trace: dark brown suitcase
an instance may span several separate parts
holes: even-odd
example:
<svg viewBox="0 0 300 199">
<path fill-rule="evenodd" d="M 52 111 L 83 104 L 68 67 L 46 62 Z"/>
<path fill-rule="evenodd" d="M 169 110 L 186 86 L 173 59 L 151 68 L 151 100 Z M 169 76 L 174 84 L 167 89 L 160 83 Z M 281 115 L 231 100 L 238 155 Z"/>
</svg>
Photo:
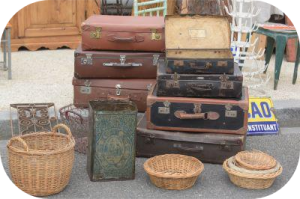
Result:
<svg viewBox="0 0 300 199">
<path fill-rule="evenodd" d="M 76 78 L 125 78 L 132 79 L 130 78 L 143 79 L 154 79 L 156 78 L 158 59 L 163 58 L 164 60 L 164 53 L 138 52 L 111 51 L 82 51 L 81 46 L 79 46 L 75 52 L 75 66 L 74 70 Z"/>
<path fill-rule="evenodd" d="M 153 17 L 131 16 L 94 15 L 94 16 L 89 17 L 86 21 L 82 23 L 82 50 L 109 50 L 132 51 L 141 51 L 162 52 L 165 50 L 164 27 L 164 17 Z"/>
<path fill-rule="evenodd" d="M 172 131 L 197 132 L 229 134 L 239 134 L 243 135 L 247 132 L 249 100 L 248 93 L 248 89 L 244 86 L 241 100 L 227 99 L 192 98 L 174 97 L 157 97 L 157 89 L 155 85 L 147 98 L 147 127 L 150 129 Z"/>
<path fill-rule="evenodd" d="M 157 83 L 157 96 L 182 97 L 197 97 L 220 98 L 240 98 L 242 94 L 243 80 L 243 75 L 240 70 L 238 64 L 235 64 L 235 69 L 234 74 L 175 74 L 166 74 L 166 66 L 164 61 L 160 61 L 158 66 Z"/>
<path fill-rule="evenodd" d="M 154 130 L 150 130 L 146 128 L 146 117 L 143 117 L 143 119 L 139 121 L 137 129 L 136 151 L 137 157 L 145 157 L 149 158 L 157 155 L 170 154 L 179 154 L 191 156 L 195 157 L 202 161 L 202 162 L 222 164 L 224 160 L 232 156 L 236 155 L 240 151 L 244 150 L 246 138 L 246 135 L 231 135 L 217 134 L 205 133 L 197 134 L 193 133 L 173 132 Z"/>
<path fill-rule="evenodd" d="M 110 98 L 124 100 L 129 100 L 135 102 L 140 112 L 145 112 L 146 108 L 146 99 L 149 92 L 151 86 L 155 84 L 156 80 L 152 79 L 78 79 L 74 77 L 73 79 L 74 93 L 74 105 L 77 107 L 88 107 L 89 101 Z"/>
<path fill-rule="evenodd" d="M 165 23 L 166 49 L 167 73 L 190 74 L 198 73 L 219 74 L 233 74 L 234 70 L 234 59 L 231 50 L 231 29 L 227 17 L 219 16 L 202 16 L 197 15 L 193 16 L 166 16 Z"/>
<path fill-rule="evenodd" d="M 177 0 L 179 11 L 180 14 L 191 14 L 210 15 L 219 15 L 223 14 L 221 12 L 220 6 L 221 8 L 220 1 L 218 0 Z"/>
</svg>

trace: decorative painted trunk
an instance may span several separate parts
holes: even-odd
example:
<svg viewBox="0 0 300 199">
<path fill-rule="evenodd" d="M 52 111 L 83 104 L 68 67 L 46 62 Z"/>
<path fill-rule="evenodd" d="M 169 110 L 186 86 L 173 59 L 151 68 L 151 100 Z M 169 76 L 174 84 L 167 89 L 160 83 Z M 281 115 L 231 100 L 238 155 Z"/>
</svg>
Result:
<svg viewBox="0 0 300 199">
<path fill-rule="evenodd" d="M 91 181 L 112 180 L 125 180 L 134 179 L 135 173 L 135 144 L 137 120 L 137 107 L 133 102 L 108 100 L 103 100 L 99 101 L 92 101 L 89 103 L 90 115 L 90 122 L 89 143 L 87 157 L 87 170 Z"/>
</svg>

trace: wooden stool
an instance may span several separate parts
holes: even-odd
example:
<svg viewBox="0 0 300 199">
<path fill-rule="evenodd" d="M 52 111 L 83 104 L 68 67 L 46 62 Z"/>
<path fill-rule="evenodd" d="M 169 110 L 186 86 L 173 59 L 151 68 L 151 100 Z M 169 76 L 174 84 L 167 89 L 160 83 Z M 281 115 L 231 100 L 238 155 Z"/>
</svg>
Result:
<svg viewBox="0 0 300 199">
<path fill-rule="evenodd" d="M 3 64 L 4 70 L 8 70 L 8 79 L 12 79 L 11 61 L 11 26 L 12 28 L 11 24 L 8 23 L 4 30 L 3 35 L 1 41 L 1 42 L 3 46 Z"/>
<path fill-rule="evenodd" d="M 268 65 L 272 56 L 273 51 L 275 42 L 276 42 L 276 54 L 275 71 L 274 90 L 277 90 L 280 74 L 282 62 L 283 62 L 284 52 L 288 39 L 294 38 L 298 38 L 297 32 L 295 31 L 286 32 L 282 31 L 282 32 L 260 28 L 255 32 L 258 34 L 262 34 L 267 36 L 267 48 L 266 52 L 265 65 Z M 298 68 L 299 62 L 300 53 L 299 44 L 298 45 L 297 56 L 295 64 L 293 79 L 293 84 L 295 84 L 297 79 Z M 266 74 L 266 72 L 268 68 L 266 68 L 265 72 Z"/>
</svg>

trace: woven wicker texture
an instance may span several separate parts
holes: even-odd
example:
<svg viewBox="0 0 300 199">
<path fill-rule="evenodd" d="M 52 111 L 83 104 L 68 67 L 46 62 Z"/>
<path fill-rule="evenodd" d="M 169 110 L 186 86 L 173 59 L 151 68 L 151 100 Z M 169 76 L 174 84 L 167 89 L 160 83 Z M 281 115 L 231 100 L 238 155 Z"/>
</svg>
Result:
<svg viewBox="0 0 300 199">
<path fill-rule="evenodd" d="M 67 126 L 60 124 L 54 127 L 52 132 L 41 132 L 29 134 L 12 138 L 7 144 L 9 163 L 9 168 L 12 180 L 17 187 L 29 194 L 35 196 L 46 196 L 58 193 L 64 189 L 69 182 L 74 160 L 74 150 L 75 142 L 70 130 Z M 68 135 L 55 132 L 60 128 L 64 128 Z"/>
<path fill-rule="evenodd" d="M 260 151 L 241 151 L 243 152 L 239 152 L 235 157 L 235 161 L 236 160 L 238 164 L 247 169 L 263 170 L 267 170 L 275 167 L 277 162 L 276 161 L 273 157 L 267 154 Z"/>
<path fill-rule="evenodd" d="M 152 183 L 156 186 L 160 188 L 168 189 L 173 190 L 183 190 L 192 187 L 195 183 L 198 177 L 204 169 L 203 163 L 197 159 L 193 157 L 181 155 L 173 154 L 165 154 L 167 155 L 156 156 L 147 160 L 144 164 L 144 169 L 148 174 Z"/>
<path fill-rule="evenodd" d="M 275 172 L 263 171 L 265 173 L 254 173 L 257 171 L 253 170 L 253 173 L 251 173 L 245 172 L 240 170 L 238 171 L 234 169 L 235 167 L 231 168 L 232 164 L 236 165 L 236 164 L 233 159 L 226 159 L 228 160 L 224 161 L 223 166 L 224 170 L 227 172 L 232 183 L 240 187 L 248 189 L 266 189 L 270 187 L 273 183 L 277 176 L 279 176 L 282 172 L 283 168 L 279 165 L 277 170 Z M 230 165 L 229 161 L 233 161 Z"/>
</svg>

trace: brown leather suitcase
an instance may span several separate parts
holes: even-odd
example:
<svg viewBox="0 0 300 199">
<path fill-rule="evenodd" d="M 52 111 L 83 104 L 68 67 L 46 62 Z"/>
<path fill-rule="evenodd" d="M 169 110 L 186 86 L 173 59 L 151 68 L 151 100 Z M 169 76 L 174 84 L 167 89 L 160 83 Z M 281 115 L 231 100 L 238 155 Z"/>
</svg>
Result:
<svg viewBox="0 0 300 199">
<path fill-rule="evenodd" d="M 132 51 L 143 51 L 162 52 L 165 50 L 164 27 L 164 17 L 152 17 L 130 16 L 94 15 L 89 17 L 86 21 L 82 23 L 82 50 L 109 50 Z"/>
<path fill-rule="evenodd" d="M 232 156 L 236 155 L 240 151 L 244 150 L 246 138 L 246 135 L 227 135 L 221 134 L 203 133 L 199 134 L 182 132 L 173 132 L 154 130 L 150 130 L 146 128 L 146 117 L 142 117 L 144 118 L 139 121 L 137 129 L 136 152 L 137 157 L 145 157 L 149 158 L 157 155 L 170 154 L 179 154 L 192 156 L 197 158 L 203 162 L 209 163 L 213 163 L 222 164 L 224 160 Z"/>
<path fill-rule="evenodd" d="M 145 112 L 146 108 L 146 100 L 150 87 L 155 84 L 156 80 L 152 79 L 78 79 L 74 77 L 73 79 L 74 93 L 74 105 L 77 107 L 88 107 L 89 101 L 103 99 L 108 99 L 110 98 L 124 100 L 129 100 L 135 102 L 140 112 Z"/>
<path fill-rule="evenodd" d="M 231 42 L 231 32 L 229 23 L 227 17 L 221 16 L 198 16 L 200 15 L 190 16 L 166 16 L 165 23 L 166 49 L 167 71 L 169 73 L 187 74 L 194 73 L 209 73 L 214 74 L 221 73 L 232 74 L 234 71 L 234 59 L 230 48 Z"/>
<path fill-rule="evenodd" d="M 170 97 L 157 97 L 157 88 L 154 86 L 147 97 L 147 125 L 148 129 L 159 130 L 193 132 L 211 133 L 230 134 L 236 134 L 245 135 L 247 132 L 249 100 L 248 93 L 248 89 L 244 86 L 241 99 L 222 99 L 200 98 Z"/>
<path fill-rule="evenodd" d="M 154 79 L 156 78 L 158 59 L 163 58 L 164 60 L 164 53 L 156 52 L 157 53 L 147 52 L 135 52 L 113 51 L 82 51 L 81 46 L 79 46 L 75 52 L 75 66 L 74 71 L 77 78 L 123 78 L 150 79 Z"/>
</svg>

